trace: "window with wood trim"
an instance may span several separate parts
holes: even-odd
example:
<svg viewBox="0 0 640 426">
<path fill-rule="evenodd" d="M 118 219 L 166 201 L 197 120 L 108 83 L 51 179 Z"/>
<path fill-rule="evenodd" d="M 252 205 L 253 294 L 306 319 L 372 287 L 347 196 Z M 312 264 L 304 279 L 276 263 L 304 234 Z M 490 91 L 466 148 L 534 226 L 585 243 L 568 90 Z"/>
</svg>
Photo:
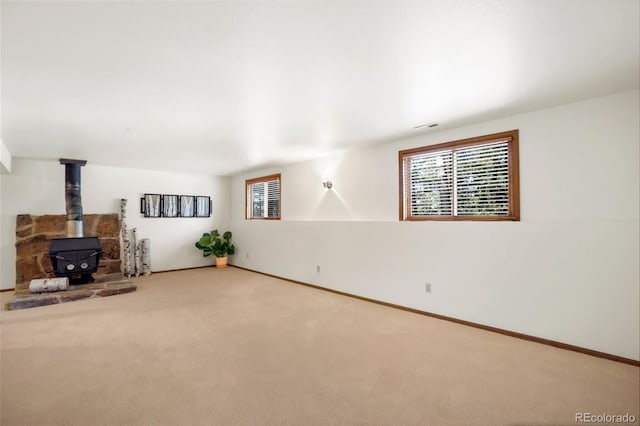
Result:
<svg viewBox="0 0 640 426">
<path fill-rule="evenodd" d="M 281 174 L 275 174 L 245 181 L 246 195 L 246 219 L 266 219 L 279 220 L 281 213 Z"/>
<path fill-rule="evenodd" d="M 399 151 L 400 220 L 519 220 L 519 196 L 518 129 L 500 133 L 407 150 Z"/>
</svg>

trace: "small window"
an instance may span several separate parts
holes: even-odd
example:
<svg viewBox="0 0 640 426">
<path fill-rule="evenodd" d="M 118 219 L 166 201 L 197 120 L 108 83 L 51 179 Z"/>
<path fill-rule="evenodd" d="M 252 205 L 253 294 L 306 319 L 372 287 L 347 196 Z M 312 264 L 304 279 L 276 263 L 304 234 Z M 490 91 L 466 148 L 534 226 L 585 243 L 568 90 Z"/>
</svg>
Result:
<svg viewBox="0 0 640 426">
<path fill-rule="evenodd" d="M 281 189 L 280 184 L 281 178 L 280 174 L 276 174 L 245 181 L 246 193 L 246 219 L 272 219 L 279 220 L 281 213 Z"/>
<path fill-rule="evenodd" d="M 402 151 L 399 152 L 400 186 L 400 220 L 519 220 L 518 133 L 518 129 L 506 132 Z"/>
</svg>

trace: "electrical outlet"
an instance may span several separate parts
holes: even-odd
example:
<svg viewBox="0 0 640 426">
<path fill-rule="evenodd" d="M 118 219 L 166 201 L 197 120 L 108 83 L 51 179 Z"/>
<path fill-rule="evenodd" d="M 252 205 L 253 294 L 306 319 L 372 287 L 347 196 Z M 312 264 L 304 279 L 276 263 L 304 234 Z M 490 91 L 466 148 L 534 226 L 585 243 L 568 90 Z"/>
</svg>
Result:
<svg viewBox="0 0 640 426">
<path fill-rule="evenodd" d="M 246 259 L 249 259 L 249 252 L 247 252 L 246 255 Z"/>
<path fill-rule="evenodd" d="M 316 272 L 318 272 L 319 274 L 320 270 L 320 265 L 316 265 Z"/>
<path fill-rule="evenodd" d="M 431 293 L 431 283 L 425 283 L 425 292 L 427 293 Z"/>
</svg>

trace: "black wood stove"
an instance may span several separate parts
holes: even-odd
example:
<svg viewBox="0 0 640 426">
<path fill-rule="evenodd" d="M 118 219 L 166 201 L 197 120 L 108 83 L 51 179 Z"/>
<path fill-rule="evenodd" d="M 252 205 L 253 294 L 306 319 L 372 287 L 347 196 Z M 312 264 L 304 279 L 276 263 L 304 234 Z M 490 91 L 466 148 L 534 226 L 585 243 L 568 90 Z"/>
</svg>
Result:
<svg viewBox="0 0 640 426">
<path fill-rule="evenodd" d="M 50 244 L 49 254 L 55 275 L 61 277 L 68 277 L 71 284 L 79 284 L 93 282 L 92 274 L 97 271 L 102 250 L 97 236 L 83 236 L 83 216 L 81 198 L 80 170 L 87 162 L 83 160 L 60 159 L 60 163 L 65 165 L 65 192 L 67 219 L 66 224 L 66 238 L 53 238 Z"/>
</svg>

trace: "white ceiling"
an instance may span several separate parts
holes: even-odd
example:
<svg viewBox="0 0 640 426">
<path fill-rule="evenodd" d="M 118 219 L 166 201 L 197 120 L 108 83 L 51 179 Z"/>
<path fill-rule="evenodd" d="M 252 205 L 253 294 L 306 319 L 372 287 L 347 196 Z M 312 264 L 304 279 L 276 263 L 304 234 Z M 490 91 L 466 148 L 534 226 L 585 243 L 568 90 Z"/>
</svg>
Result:
<svg viewBox="0 0 640 426">
<path fill-rule="evenodd" d="M 372 144 L 433 130 L 412 128 L 427 123 L 440 123 L 440 129 L 639 87 L 640 1 L 477 1 L 227 1 L 13 2 L 1 0 L 1 138 L 14 157 L 85 159 L 95 164 L 228 175 L 243 170 L 317 157 L 339 150 Z"/>
</svg>

